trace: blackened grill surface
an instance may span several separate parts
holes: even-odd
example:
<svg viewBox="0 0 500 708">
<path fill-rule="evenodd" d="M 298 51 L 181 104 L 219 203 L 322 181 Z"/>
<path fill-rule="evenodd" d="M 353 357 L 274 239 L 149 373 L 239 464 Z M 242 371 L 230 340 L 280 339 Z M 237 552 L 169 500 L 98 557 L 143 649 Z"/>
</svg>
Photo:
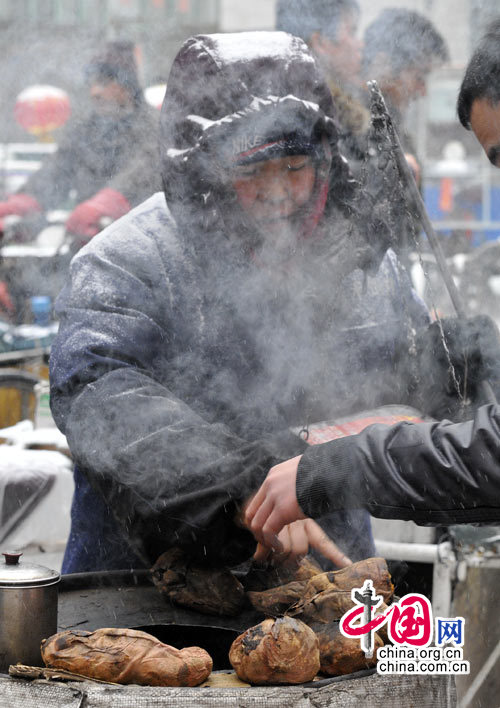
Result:
<svg viewBox="0 0 500 708">
<path fill-rule="evenodd" d="M 205 615 L 167 603 L 150 581 L 148 571 L 111 571 L 62 575 L 59 595 L 58 632 L 70 629 L 84 629 L 90 631 L 103 627 L 129 628 L 150 625 L 197 625 L 201 627 L 220 627 L 241 632 L 262 620 L 264 616 L 252 610 L 243 611 L 238 617 L 216 617 Z"/>
</svg>

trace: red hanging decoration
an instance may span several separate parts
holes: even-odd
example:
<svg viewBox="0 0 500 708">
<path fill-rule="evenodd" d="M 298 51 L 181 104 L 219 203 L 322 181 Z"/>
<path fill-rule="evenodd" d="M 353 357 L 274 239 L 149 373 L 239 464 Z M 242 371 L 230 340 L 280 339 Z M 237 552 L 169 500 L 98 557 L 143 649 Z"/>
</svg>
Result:
<svg viewBox="0 0 500 708">
<path fill-rule="evenodd" d="M 26 131 L 42 140 L 48 141 L 52 140 L 52 132 L 65 124 L 71 113 L 70 101 L 66 92 L 56 87 L 45 85 L 34 85 L 22 91 L 17 97 L 14 110 L 16 120 Z"/>
</svg>

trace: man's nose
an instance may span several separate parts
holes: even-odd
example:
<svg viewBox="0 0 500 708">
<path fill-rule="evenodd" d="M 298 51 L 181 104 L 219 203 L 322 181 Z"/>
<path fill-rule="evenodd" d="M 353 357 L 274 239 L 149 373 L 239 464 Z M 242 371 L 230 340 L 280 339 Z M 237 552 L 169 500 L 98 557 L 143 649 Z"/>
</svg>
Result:
<svg viewBox="0 0 500 708">
<path fill-rule="evenodd" d="M 264 182 L 261 188 L 261 196 L 268 201 L 280 201 L 288 197 L 288 187 L 286 178 L 276 175 Z"/>
</svg>

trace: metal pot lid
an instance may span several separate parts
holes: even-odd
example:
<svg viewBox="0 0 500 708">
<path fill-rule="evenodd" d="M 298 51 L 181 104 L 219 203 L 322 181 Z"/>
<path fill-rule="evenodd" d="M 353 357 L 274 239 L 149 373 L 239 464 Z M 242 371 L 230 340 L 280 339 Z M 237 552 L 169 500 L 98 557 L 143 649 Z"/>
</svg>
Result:
<svg viewBox="0 0 500 708">
<path fill-rule="evenodd" d="M 60 573 L 37 564 L 20 562 L 22 552 L 8 551 L 1 554 L 4 556 L 4 562 L 0 561 L 0 587 L 26 587 L 47 585 L 51 585 L 59 581 L 60 577 Z"/>
</svg>

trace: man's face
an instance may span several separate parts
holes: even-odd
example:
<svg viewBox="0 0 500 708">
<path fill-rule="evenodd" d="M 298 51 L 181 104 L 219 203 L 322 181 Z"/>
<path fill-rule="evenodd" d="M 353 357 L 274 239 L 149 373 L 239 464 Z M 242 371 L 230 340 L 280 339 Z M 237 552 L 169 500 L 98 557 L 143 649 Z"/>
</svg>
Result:
<svg viewBox="0 0 500 708">
<path fill-rule="evenodd" d="M 90 86 L 90 95 L 94 109 L 99 115 L 111 115 L 124 110 L 131 110 L 133 103 L 132 98 L 129 91 L 123 86 L 115 81 L 112 80 L 108 81 L 94 81 Z"/>
<path fill-rule="evenodd" d="M 316 176 L 316 170 L 310 157 L 306 155 L 293 155 L 235 167 L 233 173 L 232 182 L 240 206 L 256 225 L 260 233 L 270 237 L 265 239 L 266 245 L 275 250 L 284 253 L 293 248 L 298 237 L 297 231 L 293 224 L 294 218 L 310 200 L 313 194 Z"/>
<path fill-rule="evenodd" d="M 293 155 L 235 167 L 233 175 L 233 185 L 240 204 L 244 211 L 251 216 L 254 221 L 263 226 L 267 230 L 280 230 L 285 222 L 310 200 L 313 191 L 315 180 L 315 170 L 311 158 L 306 155 Z"/>
<path fill-rule="evenodd" d="M 427 78 L 433 67 L 431 63 L 423 63 L 415 64 L 405 67 L 395 74 L 386 55 L 380 55 L 377 60 L 373 65 L 372 72 L 377 78 L 382 92 L 389 97 L 394 105 L 402 109 L 410 102 L 417 99 L 425 96 L 427 92 Z"/>
<path fill-rule="evenodd" d="M 397 80 L 400 84 L 402 89 L 402 93 L 405 94 L 407 99 L 412 100 L 424 97 L 427 92 L 427 78 L 432 69 L 431 65 L 425 64 L 419 66 L 413 65 L 402 70 L 399 75 Z"/>
<path fill-rule="evenodd" d="M 314 33 L 310 41 L 313 53 L 319 58 L 321 63 L 341 82 L 351 84 L 358 82 L 360 72 L 362 43 L 357 35 L 358 27 L 358 19 L 355 13 L 346 13 L 340 20 L 335 38 L 329 38 L 319 32 Z"/>
<path fill-rule="evenodd" d="M 500 102 L 493 103 L 487 98 L 481 98 L 474 101 L 471 108 L 470 123 L 473 131 L 491 163 L 496 167 L 500 167 Z"/>
</svg>

